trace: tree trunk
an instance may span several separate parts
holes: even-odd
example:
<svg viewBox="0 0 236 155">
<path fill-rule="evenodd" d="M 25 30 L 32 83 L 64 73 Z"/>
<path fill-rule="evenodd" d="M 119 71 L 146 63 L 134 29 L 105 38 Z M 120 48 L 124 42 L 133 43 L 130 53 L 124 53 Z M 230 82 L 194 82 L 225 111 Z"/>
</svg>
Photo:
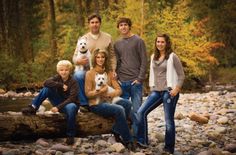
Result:
<svg viewBox="0 0 236 155">
<path fill-rule="evenodd" d="M 105 10 L 108 9 L 109 5 L 109 0 L 104 0 L 104 8 Z"/>
<path fill-rule="evenodd" d="M 100 5 L 98 0 L 96 0 L 94 1 L 95 5 L 95 13 L 98 14 L 99 14 L 99 11 Z"/>
<path fill-rule="evenodd" d="M 33 51 L 31 33 L 32 30 L 30 28 L 30 20 L 32 17 L 33 12 L 32 10 L 32 6 L 30 1 L 22 1 L 20 9 L 21 13 L 21 17 L 20 21 L 21 25 L 19 29 L 21 35 L 22 45 L 22 54 L 24 62 L 28 62 L 30 61 L 32 62 L 34 58 Z"/>
<path fill-rule="evenodd" d="M 0 1 L 0 40 L 1 48 L 3 48 L 3 45 L 5 49 L 6 39 L 7 41 L 6 36 L 5 21 L 4 18 L 5 20 L 4 16 L 5 12 L 4 14 L 4 6 L 5 6 L 3 2 L 4 1 Z"/>
<path fill-rule="evenodd" d="M 85 3 L 86 14 L 89 15 L 91 12 L 91 0 L 86 0 Z"/>
<path fill-rule="evenodd" d="M 85 20 L 83 15 L 84 9 L 83 10 L 82 0 L 75 0 L 76 16 L 77 20 L 76 18 L 76 22 L 80 27 L 84 27 L 85 25 Z"/>
<path fill-rule="evenodd" d="M 141 27 L 140 32 L 140 37 L 143 37 L 144 32 L 143 28 L 144 30 L 144 0 L 142 0 L 141 3 L 141 24 L 140 29 Z"/>
<path fill-rule="evenodd" d="M 65 137 L 66 129 L 66 121 L 63 114 L 38 114 L 34 116 L 25 116 L 18 112 L 11 112 L 7 113 L 0 113 L 0 141 L 13 140 L 29 139 L 46 138 Z M 90 112 L 84 113 L 78 113 L 76 122 L 77 130 L 77 136 L 82 137 L 90 135 L 107 134 L 111 132 L 112 125 L 114 122 L 113 118 L 106 119 Z"/>
<path fill-rule="evenodd" d="M 56 33 L 56 20 L 55 13 L 54 0 L 50 0 L 49 2 L 50 8 L 50 12 L 51 28 L 51 51 L 54 58 L 57 56 L 57 48 Z"/>
</svg>

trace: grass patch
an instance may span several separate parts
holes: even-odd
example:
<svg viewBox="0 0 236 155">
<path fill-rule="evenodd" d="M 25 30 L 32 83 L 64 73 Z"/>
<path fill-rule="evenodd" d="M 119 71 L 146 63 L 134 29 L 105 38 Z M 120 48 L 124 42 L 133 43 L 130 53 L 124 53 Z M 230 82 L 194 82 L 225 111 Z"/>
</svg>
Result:
<svg viewBox="0 0 236 155">
<path fill-rule="evenodd" d="M 218 68 L 213 76 L 214 77 L 213 81 L 214 81 L 221 84 L 236 84 L 236 67 L 231 67 L 233 68 Z"/>
</svg>

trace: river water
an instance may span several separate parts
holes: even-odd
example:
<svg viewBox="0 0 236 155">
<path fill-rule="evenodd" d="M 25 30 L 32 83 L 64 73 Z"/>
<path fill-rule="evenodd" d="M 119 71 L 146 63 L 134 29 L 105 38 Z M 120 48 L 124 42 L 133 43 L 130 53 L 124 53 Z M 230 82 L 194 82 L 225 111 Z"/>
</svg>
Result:
<svg viewBox="0 0 236 155">
<path fill-rule="evenodd" d="M 6 111 L 20 112 L 22 108 L 26 107 L 32 102 L 33 98 L 0 98 L 0 112 L 8 112 Z M 51 105 L 46 105 L 45 109 L 46 108 L 48 111 L 51 107 Z"/>
<path fill-rule="evenodd" d="M 17 112 L 21 111 L 22 108 L 28 106 L 26 105 L 30 104 L 33 98 L 0 98 L 0 112 L 4 112 L 11 111 Z"/>
<path fill-rule="evenodd" d="M 5 112 L 9 111 L 20 112 L 23 107 L 25 107 L 32 102 L 33 97 L 16 97 L 8 98 L 0 97 L 0 112 Z M 218 86 L 214 86 L 216 87 L 212 88 L 209 86 L 204 86 L 206 87 L 202 89 L 195 92 L 202 92 L 200 93 L 207 92 L 215 90 L 213 91 L 224 91 L 235 92 L 236 90 L 236 86 L 234 85 L 220 85 Z M 47 105 L 46 108 L 48 111 L 51 107 L 51 105 Z M 190 93 L 188 91 L 184 93 Z M 193 92 L 195 91 L 190 91 Z"/>
</svg>

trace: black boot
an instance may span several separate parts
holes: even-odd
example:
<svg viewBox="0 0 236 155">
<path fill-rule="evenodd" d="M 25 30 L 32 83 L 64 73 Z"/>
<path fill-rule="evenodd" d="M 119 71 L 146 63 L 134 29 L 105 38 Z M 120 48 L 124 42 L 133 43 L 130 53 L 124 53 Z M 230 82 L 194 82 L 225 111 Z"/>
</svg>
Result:
<svg viewBox="0 0 236 155">
<path fill-rule="evenodd" d="M 123 141 L 118 133 L 116 133 L 112 131 L 113 136 L 114 135 L 116 142 L 121 143 L 124 145 Z"/>
<path fill-rule="evenodd" d="M 71 136 L 67 137 L 66 142 L 67 145 L 71 145 L 74 144 L 74 137 L 69 137 Z"/>
<path fill-rule="evenodd" d="M 148 148 L 148 145 L 138 142 L 137 141 L 137 146 L 142 149 L 144 149 Z"/>
<path fill-rule="evenodd" d="M 134 152 L 136 149 L 133 142 L 129 142 L 124 145 L 128 150 L 129 150 Z"/>
<path fill-rule="evenodd" d="M 21 110 L 23 115 L 36 115 L 36 110 L 32 105 L 28 105 L 28 107 L 24 108 Z"/>
</svg>

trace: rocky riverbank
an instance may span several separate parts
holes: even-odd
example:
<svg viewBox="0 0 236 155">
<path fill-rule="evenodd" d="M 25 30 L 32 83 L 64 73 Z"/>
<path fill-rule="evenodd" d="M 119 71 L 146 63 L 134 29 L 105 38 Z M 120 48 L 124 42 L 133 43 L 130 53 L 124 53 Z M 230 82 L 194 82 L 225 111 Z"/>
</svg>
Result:
<svg viewBox="0 0 236 155">
<path fill-rule="evenodd" d="M 175 116 L 176 130 L 176 150 L 174 154 L 181 155 L 193 155 L 197 154 L 202 155 L 209 155 L 213 154 L 217 155 L 224 154 L 229 155 L 236 154 L 236 92 L 220 91 L 213 91 L 206 93 L 191 93 L 181 94 L 177 107 Z M 83 155 L 90 154 L 108 155 L 110 154 L 119 155 L 123 154 L 138 155 L 146 155 L 144 154 L 156 155 L 165 154 L 162 150 L 164 143 L 164 135 L 165 127 L 163 109 L 162 105 L 149 114 L 148 118 L 150 146 L 146 149 L 137 148 L 135 152 L 130 152 L 121 144 L 115 142 L 114 138 L 111 134 L 85 137 L 86 138 L 81 138 L 77 137 L 74 146 L 66 146 L 64 138 L 54 139 L 39 139 L 33 142 L 17 141 L 19 142 L 0 142 L 0 154 L 10 155 L 33 154 L 41 155 L 52 154 L 61 155 L 63 154 L 68 155 L 79 154 Z"/>
</svg>

